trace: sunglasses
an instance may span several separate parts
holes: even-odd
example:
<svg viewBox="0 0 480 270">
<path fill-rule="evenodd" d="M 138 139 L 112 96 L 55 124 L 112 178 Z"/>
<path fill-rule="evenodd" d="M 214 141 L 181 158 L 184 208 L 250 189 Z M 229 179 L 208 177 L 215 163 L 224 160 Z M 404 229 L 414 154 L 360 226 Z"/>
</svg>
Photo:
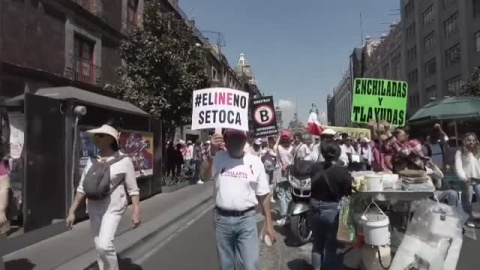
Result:
<svg viewBox="0 0 480 270">
<path fill-rule="evenodd" d="M 103 134 L 95 134 L 95 137 L 98 138 L 103 138 L 107 135 Z"/>
</svg>

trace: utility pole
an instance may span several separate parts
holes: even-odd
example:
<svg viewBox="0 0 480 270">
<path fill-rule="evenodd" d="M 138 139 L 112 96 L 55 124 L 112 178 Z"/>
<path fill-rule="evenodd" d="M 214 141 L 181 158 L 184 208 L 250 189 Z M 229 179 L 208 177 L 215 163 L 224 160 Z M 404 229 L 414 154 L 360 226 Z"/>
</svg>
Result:
<svg viewBox="0 0 480 270">
<path fill-rule="evenodd" d="M 362 14 L 360 11 L 360 26 L 361 42 L 361 46 L 365 45 L 364 44 L 363 33 L 363 23 Z"/>
</svg>

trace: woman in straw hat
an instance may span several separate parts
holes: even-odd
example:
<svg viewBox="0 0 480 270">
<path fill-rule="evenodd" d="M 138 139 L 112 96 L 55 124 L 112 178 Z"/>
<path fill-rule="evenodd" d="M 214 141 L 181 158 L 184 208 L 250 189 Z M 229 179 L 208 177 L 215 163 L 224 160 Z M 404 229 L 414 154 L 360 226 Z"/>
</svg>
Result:
<svg viewBox="0 0 480 270">
<path fill-rule="evenodd" d="M 126 189 L 131 198 L 133 207 L 132 224 L 134 228 L 138 227 L 141 223 L 140 214 L 139 189 L 137 185 L 134 167 L 131 158 L 123 158 L 110 166 L 110 178 L 118 183 L 119 177 L 124 177 L 123 181 L 124 185 L 119 184 L 115 186 L 111 185 L 111 193 L 104 198 L 96 200 L 90 199 L 88 202 L 88 211 L 96 249 L 99 255 L 98 262 L 100 270 L 118 270 L 118 262 L 114 244 L 114 237 L 123 213 L 127 208 L 128 203 L 126 193 Z M 100 162 L 108 162 L 120 156 L 121 154 L 118 149 L 118 131 L 112 127 L 104 124 L 102 127 L 86 131 L 94 142 L 99 151 L 99 157 L 96 158 Z M 91 160 L 89 160 L 82 175 L 75 199 L 71 207 L 66 221 L 68 227 L 72 228 L 75 218 L 75 212 L 79 205 L 84 201 L 86 196 L 83 186 L 87 173 L 92 166 Z"/>
</svg>

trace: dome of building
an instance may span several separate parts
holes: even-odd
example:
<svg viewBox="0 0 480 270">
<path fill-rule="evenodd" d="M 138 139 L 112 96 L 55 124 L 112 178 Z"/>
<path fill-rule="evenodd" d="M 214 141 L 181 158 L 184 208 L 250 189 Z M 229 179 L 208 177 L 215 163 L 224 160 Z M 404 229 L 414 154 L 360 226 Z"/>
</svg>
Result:
<svg viewBox="0 0 480 270">
<path fill-rule="evenodd" d="M 249 79 L 253 79 L 254 77 L 253 73 L 250 66 L 245 58 L 244 54 L 242 53 L 234 69 L 234 70 L 238 77 L 245 76 L 249 78 Z"/>
</svg>

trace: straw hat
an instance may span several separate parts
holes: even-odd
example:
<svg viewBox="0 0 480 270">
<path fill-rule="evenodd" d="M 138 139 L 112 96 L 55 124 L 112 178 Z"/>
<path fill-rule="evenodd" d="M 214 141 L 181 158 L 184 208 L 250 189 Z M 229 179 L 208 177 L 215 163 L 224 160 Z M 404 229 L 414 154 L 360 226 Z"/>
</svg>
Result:
<svg viewBox="0 0 480 270">
<path fill-rule="evenodd" d="M 114 138 L 118 146 L 119 144 L 119 139 L 118 141 L 119 136 L 119 132 L 114 128 L 108 125 L 103 125 L 99 128 L 88 130 L 87 129 L 87 134 L 92 138 L 97 134 L 105 134 L 110 136 Z"/>
</svg>

